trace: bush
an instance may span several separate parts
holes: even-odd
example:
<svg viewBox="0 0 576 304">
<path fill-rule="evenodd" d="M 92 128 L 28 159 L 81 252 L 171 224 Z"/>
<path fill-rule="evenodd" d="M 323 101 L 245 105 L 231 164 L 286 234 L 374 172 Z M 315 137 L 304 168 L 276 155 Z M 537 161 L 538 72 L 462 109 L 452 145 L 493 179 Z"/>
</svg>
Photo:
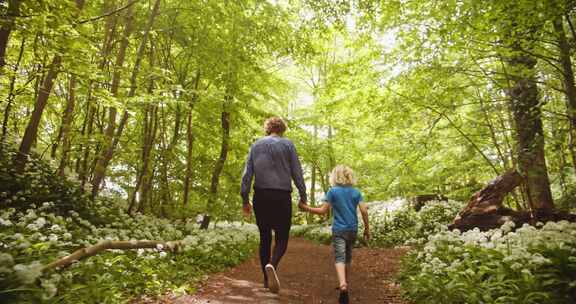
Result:
<svg viewBox="0 0 576 304">
<path fill-rule="evenodd" d="M 513 223 L 509 222 L 500 228 L 486 232 L 474 230 L 462 234 L 457 231 L 452 232 L 446 231 L 430 236 L 425 245 L 409 254 L 403 262 L 401 278 L 402 287 L 408 297 L 416 303 L 472 303 L 576 303 L 576 259 L 573 255 L 576 251 L 576 224 L 565 222 L 549 222 L 540 229 L 527 225 L 511 233 Z"/>
<path fill-rule="evenodd" d="M 368 203 L 369 211 L 369 215 L 372 237 L 368 245 L 374 247 L 386 247 L 402 245 L 408 243 L 413 243 L 434 233 L 441 230 L 453 220 L 456 215 L 464 206 L 462 202 L 450 201 L 446 202 L 442 201 L 428 202 L 421 210 L 417 212 L 412 208 L 410 203 L 404 199 L 394 199 L 394 200 L 383 202 L 374 202 Z M 330 244 L 331 234 L 330 226 L 322 225 L 308 225 L 306 226 L 295 226 L 293 230 L 293 235 L 300 236 L 326 244 Z M 359 231 L 363 231 L 363 223 L 359 215 Z"/>
<path fill-rule="evenodd" d="M 193 283 L 209 272 L 221 270 L 225 267 L 234 265 L 249 257 L 256 246 L 258 233 L 254 225 L 241 225 L 220 224 L 218 229 L 200 230 L 194 221 L 176 221 L 141 215 L 129 216 L 124 212 L 125 208 L 115 201 L 99 198 L 93 203 L 80 187 L 78 182 L 55 176 L 53 167 L 32 158 L 22 174 L 12 171 L 10 159 L 14 154 L 5 148 L 0 163 L 0 303 L 125 303 L 137 295 L 157 295 L 171 291 L 178 292 L 193 291 Z M 135 240 L 142 239 L 163 241 L 184 240 L 184 249 L 177 253 L 167 252 L 162 248 L 129 251 L 111 250 L 75 263 L 64 269 L 43 271 L 43 266 L 78 249 L 107 239 L 112 240 Z"/>
<path fill-rule="evenodd" d="M 193 222 L 175 224 L 152 217 L 138 216 L 133 219 L 127 216 L 121 222 L 97 227 L 73 211 L 68 218 L 43 210 L 51 208 L 47 203 L 43 207 L 22 212 L 11 209 L 0 211 L 0 265 L 0 302 L 34 301 L 76 303 L 125 302 L 128 296 L 147 294 L 155 295 L 180 288 L 192 289 L 190 283 L 209 272 L 220 270 L 224 267 L 234 265 L 248 257 L 256 246 L 258 231 L 253 225 L 245 225 L 241 228 L 227 227 L 223 229 L 199 230 Z M 174 254 L 161 248 L 129 251 L 114 250 L 77 262 L 62 270 L 42 272 L 40 267 L 56 259 L 67 255 L 77 248 L 93 244 L 105 239 L 116 240 L 149 239 L 166 241 L 184 239 L 186 245 L 183 251 Z"/>
</svg>

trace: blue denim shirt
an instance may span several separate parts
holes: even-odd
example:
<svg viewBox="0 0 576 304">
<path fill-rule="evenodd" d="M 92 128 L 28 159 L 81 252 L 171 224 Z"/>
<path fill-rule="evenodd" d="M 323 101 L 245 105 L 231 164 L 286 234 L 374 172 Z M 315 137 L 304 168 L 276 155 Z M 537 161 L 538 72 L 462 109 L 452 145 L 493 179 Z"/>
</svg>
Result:
<svg viewBox="0 0 576 304">
<path fill-rule="evenodd" d="M 251 146 L 247 157 L 241 185 L 241 195 L 244 203 L 249 202 L 250 187 L 254 176 L 254 188 L 259 189 L 272 189 L 292 191 L 292 179 L 299 191 L 300 201 L 307 201 L 306 190 L 302 169 L 294 144 L 289 140 L 285 138 L 276 136 L 266 136 L 258 140 Z"/>
</svg>

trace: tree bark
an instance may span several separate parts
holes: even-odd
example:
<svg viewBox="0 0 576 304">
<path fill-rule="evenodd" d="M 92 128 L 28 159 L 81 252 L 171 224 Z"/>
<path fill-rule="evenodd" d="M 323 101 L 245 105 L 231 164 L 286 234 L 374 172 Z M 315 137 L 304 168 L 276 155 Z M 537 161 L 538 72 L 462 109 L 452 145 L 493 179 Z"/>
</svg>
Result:
<svg viewBox="0 0 576 304">
<path fill-rule="evenodd" d="M 158 107 L 156 106 L 149 105 L 145 111 L 144 128 L 142 152 L 142 167 L 137 177 L 136 184 L 134 188 L 133 195 L 131 196 L 130 203 L 128 210 L 128 214 L 132 214 L 135 208 L 142 212 L 144 207 L 148 201 L 148 191 L 147 187 L 150 176 L 150 164 L 152 156 L 153 147 L 157 131 L 157 113 Z M 136 193 L 140 193 L 139 202 L 136 204 Z"/>
<path fill-rule="evenodd" d="M 23 170 L 32 146 L 36 139 L 39 126 L 43 112 L 48 100 L 55 80 L 58 74 L 61 63 L 61 56 L 55 55 L 49 67 L 48 73 L 45 78 L 35 103 L 34 109 L 31 116 L 20 145 L 18 154 L 16 155 L 14 163 L 16 170 L 20 172 Z"/>
<path fill-rule="evenodd" d="M 220 155 L 216 163 L 212 175 L 209 196 L 207 204 L 207 213 L 204 217 L 200 229 L 207 229 L 211 219 L 211 215 L 216 203 L 217 197 L 218 187 L 220 175 L 223 169 L 225 162 L 227 158 L 228 148 L 230 133 L 230 114 L 227 109 L 227 105 L 231 102 L 233 97 L 229 95 L 226 95 L 224 103 L 224 108 L 221 114 L 222 139 L 221 146 Z"/>
<path fill-rule="evenodd" d="M 456 217 L 453 223 L 448 227 L 451 229 L 457 229 L 464 231 L 472 229 L 477 227 L 481 230 L 487 230 L 499 227 L 507 221 L 512 219 L 515 214 L 511 209 L 505 208 L 502 206 L 504 196 L 522 183 L 522 177 L 516 170 L 511 170 L 489 182 L 487 186 L 474 194 L 466 206 Z"/>
<path fill-rule="evenodd" d="M 103 251 L 110 249 L 122 250 L 137 249 L 154 249 L 160 246 L 170 251 L 178 251 L 183 246 L 182 241 L 167 241 L 169 242 L 162 241 L 144 240 L 122 241 L 116 241 L 107 240 L 99 242 L 95 245 L 90 246 L 77 250 L 71 254 L 45 265 L 41 270 L 45 271 L 56 268 L 64 268 L 81 259 L 93 256 Z"/>
<path fill-rule="evenodd" d="M 572 165 L 576 171 L 576 93 L 576 87 L 574 79 L 574 74 L 570 54 L 570 47 L 564 29 L 562 17 L 561 15 L 553 20 L 553 24 L 557 37 L 560 56 L 560 61 L 562 68 L 562 77 L 566 100 L 567 113 L 569 118 L 570 131 L 569 134 L 569 143 L 568 147 L 572 158 Z"/>
<path fill-rule="evenodd" d="M 100 190 L 100 186 L 104 178 L 106 169 L 109 161 L 112 157 L 112 152 L 110 151 L 113 147 L 114 133 L 116 126 L 117 109 L 114 107 L 110 107 L 109 110 L 108 123 L 104 133 L 104 141 L 99 154 L 95 161 L 96 163 L 93 171 L 91 185 L 92 183 L 92 199 L 94 199 Z M 110 90 L 113 97 L 118 98 L 119 87 L 121 78 L 121 73 L 125 60 L 127 48 L 129 44 L 129 38 L 133 29 L 133 15 L 132 6 L 129 6 L 126 12 L 126 22 L 120 45 L 114 66 L 114 70 Z"/>
<path fill-rule="evenodd" d="M 128 111 L 124 110 L 122 117 L 113 139 L 112 144 L 106 148 L 96 167 L 97 170 L 94 175 L 92 186 L 92 198 L 95 198 L 99 191 L 100 185 L 104 178 L 108 166 L 111 160 L 122 135 L 125 126 L 129 117 Z M 130 98 L 135 96 L 137 79 L 140 69 L 142 60 L 150 31 L 154 23 L 154 21 L 159 11 L 160 0 L 156 0 L 152 11 L 150 15 L 144 31 L 142 39 L 136 55 L 136 59 L 130 80 L 130 90 L 127 97 Z"/>
<path fill-rule="evenodd" d="M 520 25 L 516 22 L 516 18 L 523 18 L 515 2 L 505 3 L 503 7 L 509 19 L 502 29 L 502 33 L 506 35 L 505 45 L 509 52 L 505 58 L 508 79 L 510 83 L 510 87 L 508 91 L 510 108 L 512 112 L 516 136 L 517 169 L 525 180 L 527 202 L 532 210 L 540 213 L 554 209 L 545 156 L 545 143 L 539 95 L 536 80 L 536 73 L 535 66 L 537 62 L 530 54 L 534 46 L 535 37 L 538 33 L 538 24 L 524 24 Z"/>
<path fill-rule="evenodd" d="M 474 194 L 466 206 L 456 217 L 453 222 L 447 227 L 450 229 L 457 229 L 465 231 L 477 228 L 484 231 L 499 227 L 507 221 L 513 221 L 518 228 L 525 223 L 535 224 L 538 221 L 557 221 L 561 220 L 576 221 L 576 215 L 554 210 L 543 212 L 537 211 L 533 213 L 529 211 L 516 211 L 503 206 L 503 197 L 528 180 L 515 170 L 511 170 L 489 182 L 487 186 Z"/>
<path fill-rule="evenodd" d="M 68 161 L 71 143 L 71 131 L 74 115 L 75 104 L 76 102 L 75 98 L 76 80 L 74 75 L 72 75 L 69 82 L 69 87 L 68 100 L 62 123 L 61 130 L 61 135 L 60 135 L 62 143 L 60 162 L 59 167 L 57 173 L 60 176 L 64 176 L 64 171 L 68 164 Z"/>
<path fill-rule="evenodd" d="M 88 140 L 91 138 L 94 131 L 94 124 L 98 111 L 98 106 L 92 104 L 92 100 L 91 93 L 94 86 L 94 82 L 90 81 L 88 85 L 88 92 L 86 108 L 86 113 L 81 133 L 86 142 L 80 145 L 80 150 L 82 153 L 79 157 L 77 162 L 76 169 L 83 188 L 90 175 L 88 164 L 91 157 L 91 146 Z M 104 30 L 105 36 L 102 44 L 101 59 L 99 67 L 103 72 L 109 60 L 108 58 L 112 50 L 119 18 L 115 14 L 109 18 L 106 19 Z M 103 11 L 105 12 L 109 11 L 109 6 L 113 11 L 116 6 L 116 1 L 109 1 L 112 3 L 104 2 Z M 127 48 L 127 41 L 122 40 L 120 50 Z M 98 146 L 97 144 L 94 150 L 95 157 L 99 153 Z M 117 65 L 113 71 L 119 71 Z M 115 92 L 118 91 L 116 86 Z"/>
<path fill-rule="evenodd" d="M 46 105 L 54 83 L 58 75 L 62 59 L 60 55 L 54 55 L 51 63 L 49 66 L 49 70 L 44 80 L 36 101 L 32 115 L 25 131 L 18 153 L 15 158 L 14 163 L 17 171 L 22 171 L 25 165 L 33 143 L 34 143 L 37 137 L 37 133 L 44 109 Z M 81 10 L 83 5 L 83 1 L 76 1 L 77 9 Z"/>
<path fill-rule="evenodd" d="M 12 104 L 15 98 L 14 89 L 15 89 L 16 77 L 23 55 L 25 47 L 25 43 L 26 39 L 25 40 L 25 36 L 22 40 L 18 57 L 13 69 L 13 74 L 10 78 L 9 93 L 8 92 L 7 102 L 6 106 L 4 110 L 4 114 L 2 126 L 2 133 L 0 141 L 0 150 L 5 142 L 7 134 L 8 124 L 10 114 L 11 110 Z"/>
<path fill-rule="evenodd" d="M 193 150 L 193 146 L 195 137 L 194 135 L 192 121 L 193 123 L 193 113 L 194 107 L 199 97 L 197 90 L 199 86 L 200 80 L 200 72 L 197 72 L 194 85 L 194 92 L 190 101 L 188 109 L 186 129 L 187 150 L 186 159 L 186 173 L 183 184 L 183 194 L 182 205 L 186 206 L 188 203 L 190 191 L 190 185 L 192 178 L 193 174 L 192 170 Z"/>
<path fill-rule="evenodd" d="M 0 27 L 0 76 L 2 73 L 3 69 L 6 64 L 6 52 L 8 45 L 10 33 L 11 33 L 15 20 L 19 13 L 19 8 L 21 1 L 17 0 L 9 0 L 8 3 L 7 14 L 4 16 L 0 16 L 1 19 L 3 19 L 2 25 Z"/>
<path fill-rule="evenodd" d="M 141 202 L 138 209 L 139 212 L 143 213 L 145 206 L 150 204 L 150 191 L 152 183 L 151 182 L 153 175 L 153 170 L 151 164 L 154 159 L 154 144 L 156 139 L 158 127 L 158 105 L 153 105 L 150 110 L 151 114 L 148 138 L 146 158 L 147 160 L 143 165 L 142 169 L 143 173 L 142 180 L 142 185 L 140 190 L 140 194 Z"/>
</svg>

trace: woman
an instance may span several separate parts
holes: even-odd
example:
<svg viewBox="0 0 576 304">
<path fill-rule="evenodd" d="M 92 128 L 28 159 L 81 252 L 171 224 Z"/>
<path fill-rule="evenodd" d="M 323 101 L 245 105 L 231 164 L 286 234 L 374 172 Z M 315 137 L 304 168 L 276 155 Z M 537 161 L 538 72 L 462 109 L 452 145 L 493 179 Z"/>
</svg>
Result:
<svg viewBox="0 0 576 304">
<path fill-rule="evenodd" d="M 307 204 L 306 189 L 301 166 L 294 144 L 289 140 L 282 137 L 286 129 L 286 124 L 281 118 L 273 117 L 266 120 L 264 127 L 266 136 L 258 140 L 250 147 L 242 179 L 241 194 L 243 201 L 243 212 L 248 217 L 251 213 L 251 207 L 249 201 L 250 188 L 254 176 L 254 187 L 253 206 L 257 224 L 260 234 L 260 245 L 259 250 L 261 266 L 264 278 L 264 287 L 275 293 L 279 293 L 280 283 L 276 272 L 281 259 L 287 248 L 291 223 L 292 205 L 291 201 L 292 179 L 298 190 L 301 204 Z M 272 230 L 274 230 L 275 242 L 273 254 L 271 256 L 272 238 Z"/>
</svg>

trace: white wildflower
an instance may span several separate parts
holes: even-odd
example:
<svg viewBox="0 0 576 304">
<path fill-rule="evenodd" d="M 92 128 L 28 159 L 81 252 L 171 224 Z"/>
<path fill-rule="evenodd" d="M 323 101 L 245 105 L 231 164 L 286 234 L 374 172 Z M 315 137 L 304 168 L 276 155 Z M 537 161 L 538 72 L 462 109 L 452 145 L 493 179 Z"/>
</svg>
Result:
<svg viewBox="0 0 576 304">
<path fill-rule="evenodd" d="M 27 265 L 23 264 L 18 264 L 13 267 L 15 273 L 20 282 L 24 284 L 32 284 L 37 278 L 41 276 L 42 272 L 42 265 L 37 261 Z"/>
</svg>

